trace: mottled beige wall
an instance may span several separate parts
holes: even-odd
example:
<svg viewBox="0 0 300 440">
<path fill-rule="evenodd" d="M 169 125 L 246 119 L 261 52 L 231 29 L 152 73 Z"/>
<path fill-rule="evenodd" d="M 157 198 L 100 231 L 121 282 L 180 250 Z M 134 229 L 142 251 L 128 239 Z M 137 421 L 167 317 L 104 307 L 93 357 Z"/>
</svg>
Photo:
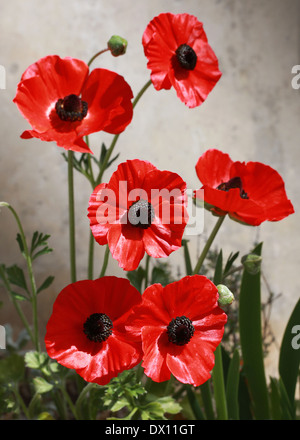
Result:
<svg viewBox="0 0 300 440">
<path fill-rule="evenodd" d="M 6 90 L 0 90 L 1 114 L 0 122 L 1 144 L 0 179 L 0 199 L 11 203 L 19 214 L 28 238 L 36 229 L 51 234 L 50 244 L 54 249 L 53 253 L 38 260 L 34 270 L 39 283 L 49 274 L 55 275 L 55 281 L 50 289 L 40 295 L 40 323 L 42 336 L 56 295 L 69 281 L 67 175 L 67 166 L 61 155 L 62 150 L 53 143 L 44 143 L 38 140 L 21 140 L 19 136 L 29 126 L 12 102 L 20 75 L 31 63 L 48 54 L 55 54 L 88 60 L 94 53 L 103 48 L 111 35 L 118 33 L 128 40 L 127 55 L 116 59 L 106 53 L 93 65 L 114 70 L 125 77 L 136 94 L 149 78 L 141 41 L 142 34 L 149 21 L 161 12 L 186 12 L 196 15 L 203 23 L 210 43 L 218 56 L 223 74 L 221 80 L 203 105 L 193 110 L 189 109 L 177 98 L 174 90 L 157 92 L 151 87 L 137 106 L 133 121 L 119 139 L 116 149 L 120 154 L 118 161 L 105 176 L 106 181 L 119 162 L 134 158 L 147 159 L 159 168 L 178 172 L 187 182 L 188 188 L 196 188 L 200 186 L 194 170 L 197 159 L 208 148 L 215 147 L 229 153 L 234 160 L 261 161 L 277 169 L 285 180 L 287 193 L 294 205 L 296 213 L 281 222 L 264 224 L 259 228 L 245 227 L 226 220 L 216 242 L 224 248 L 225 257 L 232 251 L 248 252 L 255 240 L 264 240 L 264 270 L 272 291 L 283 294 L 274 304 L 271 317 L 272 326 L 279 344 L 287 320 L 299 296 L 300 286 L 298 270 L 300 266 L 299 209 L 300 186 L 298 177 L 299 161 L 299 113 L 300 107 L 299 92 L 291 87 L 291 66 L 300 64 L 299 41 L 299 0 L 140 0 L 115 0 L 110 2 L 102 0 L 11 0 L 7 2 L 0 0 L 0 63 L 6 69 Z M 86 275 L 89 228 L 86 212 L 90 191 L 89 185 L 81 176 L 75 175 L 76 205 L 78 277 L 84 279 Z M 23 265 L 15 240 L 17 229 L 12 217 L 6 209 L 2 209 L 0 216 L 0 261 L 8 265 L 15 263 Z M 5 305 L 0 311 L 0 324 L 11 322 L 17 334 L 21 327 L 2 290 L 0 299 L 5 301 Z M 216 220 L 205 212 L 205 232 L 199 237 L 193 237 L 192 258 L 196 262 L 196 254 Z M 92 148 L 97 155 L 102 141 L 109 143 L 112 137 L 101 133 L 90 136 Z M 276 374 L 278 353 L 276 344 L 266 365 L 271 374 Z M 169 258 L 176 268 L 183 265 L 183 254 L 179 251 Z M 107 274 L 124 275 L 115 261 L 110 260 Z M 97 245 L 95 270 L 100 267 L 104 250 Z"/>
</svg>

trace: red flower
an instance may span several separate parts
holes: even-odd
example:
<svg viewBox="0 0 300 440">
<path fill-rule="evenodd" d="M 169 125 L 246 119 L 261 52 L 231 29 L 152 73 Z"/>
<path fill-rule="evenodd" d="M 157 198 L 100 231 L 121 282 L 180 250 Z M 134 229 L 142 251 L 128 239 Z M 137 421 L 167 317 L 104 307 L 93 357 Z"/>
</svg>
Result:
<svg viewBox="0 0 300 440">
<path fill-rule="evenodd" d="M 94 132 L 103 131 L 114 134 L 122 132 L 131 121 L 133 112 L 131 100 L 133 96 L 129 86 L 122 77 L 111 71 L 103 69 L 94 69 L 90 74 L 88 67 L 83 61 L 68 57 L 62 59 L 55 55 L 43 58 L 27 68 L 21 78 L 14 100 L 23 116 L 29 122 L 33 129 L 26 131 L 20 136 L 25 139 L 35 137 L 45 141 L 55 141 L 57 145 L 68 150 L 83 152 L 92 152 L 82 138 Z"/>
<path fill-rule="evenodd" d="M 186 200 L 186 185 L 179 175 L 168 171 L 160 171 L 149 162 L 138 160 L 128 160 L 117 167 L 108 184 L 101 184 L 96 187 L 90 198 L 88 212 L 92 232 L 97 242 L 102 245 L 107 244 L 113 257 L 119 262 L 119 266 L 128 271 L 136 269 L 145 252 L 154 258 L 166 257 L 181 246 L 181 240 L 188 217 L 185 206 Z"/>
<path fill-rule="evenodd" d="M 53 308 L 53 312 L 48 322 L 45 340 L 46 348 L 49 356 L 68 368 L 75 369 L 77 373 L 87 381 L 105 385 L 114 377 L 124 370 L 132 368 L 141 361 L 141 347 L 139 343 L 132 341 L 129 332 L 124 328 L 128 316 L 131 312 L 132 307 L 140 303 L 141 299 L 140 293 L 130 284 L 128 280 L 115 277 L 104 277 L 94 280 L 83 280 L 69 285 L 62 290 L 56 299 Z"/>
<path fill-rule="evenodd" d="M 243 223 L 255 226 L 260 224 L 264 221 L 278 221 L 286 217 L 294 212 L 294 208 L 286 194 L 284 182 L 278 172 L 268 166 L 258 162 L 233 162 L 229 155 L 214 149 L 205 152 L 199 159 L 196 166 L 196 172 L 203 185 L 201 190 L 195 192 L 195 197 L 203 200 L 204 196 L 205 207 L 210 210 L 216 215 L 223 216 L 228 213 L 230 217 Z"/>
<path fill-rule="evenodd" d="M 214 365 L 214 351 L 221 341 L 224 331 L 224 326 L 227 320 L 227 315 L 218 307 L 218 291 L 215 285 L 203 275 L 186 276 L 180 280 L 163 287 L 159 284 L 155 284 L 147 288 L 142 296 L 142 304 L 135 307 L 126 327 L 138 339 L 142 339 L 143 357 L 142 365 L 145 369 L 145 374 L 157 382 L 169 380 L 172 373 L 181 382 L 199 386 L 210 378 L 210 373 Z"/>
<path fill-rule="evenodd" d="M 188 14 L 180 14 L 176 15 L 169 13 L 162 13 L 153 19 L 148 25 L 143 35 L 142 42 L 145 54 L 148 59 L 148 67 L 151 71 L 151 80 L 156 90 L 175 88 L 178 96 L 188 107 L 192 108 L 198 106 L 203 103 L 217 82 L 220 78 L 222 74 L 219 70 L 217 57 L 208 43 L 203 27 L 196 17 Z"/>
</svg>

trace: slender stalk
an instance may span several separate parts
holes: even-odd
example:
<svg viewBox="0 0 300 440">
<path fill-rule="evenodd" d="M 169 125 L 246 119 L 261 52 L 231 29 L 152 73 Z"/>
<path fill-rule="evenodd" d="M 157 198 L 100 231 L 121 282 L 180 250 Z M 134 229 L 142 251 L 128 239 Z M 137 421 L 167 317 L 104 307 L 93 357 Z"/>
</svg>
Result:
<svg viewBox="0 0 300 440">
<path fill-rule="evenodd" d="M 69 208 L 69 231 L 70 251 L 69 249 L 70 255 L 70 273 L 72 283 L 76 282 L 76 255 L 75 232 L 75 227 L 74 192 L 73 169 L 73 151 L 68 150 L 68 174 Z"/>
<path fill-rule="evenodd" d="M 94 245 L 94 237 L 91 231 L 90 234 L 89 247 L 88 266 L 88 279 L 92 280 L 93 278 L 93 263 Z"/>
<path fill-rule="evenodd" d="M 215 399 L 216 403 L 217 417 L 220 420 L 228 420 L 228 414 L 226 396 L 224 381 L 221 347 L 220 343 L 215 352 L 215 364 L 212 375 L 213 376 L 214 392 Z"/>
<path fill-rule="evenodd" d="M 30 417 L 29 411 L 20 393 L 19 392 L 17 384 L 15 387 L 14 385 L 13 391 L 15 395 L 17 401 L 22 409 L 22 410 L 24 413 L 24 414 L 29 421 Z"/>
<path fill-rule="evenodd" d="M 73 415 L 76 420 L 78 420 L 77 413 L 75 406 L 72 401 L 68 393 L 65 389 L 63 385 L 62 384 L 59 388 L 61 391 L 65 399 L 68 404 Z"/>
<path fill-rule="evenodd" d="M 205 410 L 206 416 L 208 420 L 214 420 L 215 417 L 212 403 L 212 399 L 210 387 L 210 380 L 208 380 L 200 386 L 200 389 L 203 403 Z"/>
<path fill-rule="evenodd" d="M 88 383 L 82 390 L 79 395 L 76 402 L 76 413 L 79 421 L 80 420 L 82 419 L 82 404 L 87 395 L 94 386 L 95 388 L 95 384 L 93 383 Z"/>
<path fill-rule="evenodd" d="M 225 216 L 223 216 L 218 218 L 217 222 L 212 231 L 204 247 L 200 256 L 193 272 L 193 274 L 198 274 L 206 257 L 209 250 L 215 237 L 221 226 L 225 218 Z"/>
<path fill-rule="evenodd" d="M 106 247 L 103 263 L 101 272 L 99 276 L 99 278 L 103 277 L 105 274 L 107 268 L 109 256 L 110 255 L 110 251 L 108 245 Z"/>
<path fill-rule="evenodd" d="M 147 253 L 146 259 L 145 274 L 145 279 L 144 288 L 145 290 L 148 286 L 149 270 L 150 257 L 151 258 Z"/>
<path fill-rule="evenodd" d="M 189 385 L 186 385 L 187 396 L 192 410 L 196 420 L 205 420 L 205 418 L 200 407 L 199 403 L 193 390 L 192 389 Z"/>
<path fill-rule="evenodd" d="M 89 61 L 87 65 L 90 67 L 90 66 L 95 59 L 102 54 L 110 50 L 108 49 L 110 48 L 106 48 L 96 53 Z"/>
<path fill-rule="evenodd" d="M 40 350 L 39 335 L 38 323 L 37 302 L 37 291 L 36 284 L 33 272 L 32 261 L 28 248 L 24 231 L 20 220 L 16 212 L 13 207 L 9 204 L 5 202 L 0 202 L 0 206 L 4 206 L 8 207 L 14 216 L 18 226 L 23 246 L 24 250 L 24 256 L 26 261 L 27 267 L 31 288 L 31 297 L 30 297 L 32 305 L 33 322 L 34 330 L 34 338 L 36 350 L 38 351 Z"/>
</svg>

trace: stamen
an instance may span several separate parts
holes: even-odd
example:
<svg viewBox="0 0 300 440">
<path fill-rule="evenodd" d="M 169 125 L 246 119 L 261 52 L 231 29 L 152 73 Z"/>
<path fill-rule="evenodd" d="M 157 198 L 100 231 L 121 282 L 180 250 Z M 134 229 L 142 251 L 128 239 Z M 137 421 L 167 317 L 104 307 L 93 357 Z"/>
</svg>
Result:
<svg viewBox="0 0 300 440">
<path fill-rule="evenodd" d="M 187 344 L 191 339 L 194 334 L 195 329 L 190 319 L 184 316 L 180 316 L 182 317 L 177 317 L 170 322 L 167 328 L 167 332 L 169 341 L 179 346 Z"/>
<path fill-rule="evenodd" d="M 240 189 L 240 197 L 244 199 L 248 199 L 248 195 L 247 194 L 244 190 L 242 186 L 242 182 L 240 177 L 234 177 L 229 180 L 229 181 L 221 183 L 222 184 L 218 185 L 216 189 L 228 192 L 231 189 L 236 188 Z"/>
<path fill-rule="evenodd" d="M 88 317 L 83 326 L 83 331 L 90 340 L 94 342 L 102 342 L 108 339 L 108 338 L 112 333 L 113 324 L 110 318 L 106 314 L 100 313 L 94 313 Z"/>
<path fill-rule="evenodd" d="M 183 44 L 178 47 L 176 51 L 175 51 L 177 59 L 181 67 L 187 70 L 192 70 L 195 68 L 197 61 L 197 56 L 193 48 L 186 44 Z"/>
<path fill-rule="evenodd" d="M 88 107 L 87 102 L 83 101 L 75 94 L 71 94 L 62 99 L 59 99 L 56 103 L 55 108 L 58 115 L 61 120 L 66 121 L 74 122 L 75 121 L 80 121 L 87 115 Z"/>
<path fill-rule="evenodd" d="M 128 211 L 128 220 L 131 225 L 139 227 L 143 229 L 147 229 L 151 224 L 155 216 L 155 212 L 153 206 L 148 202 L 142 199 L 140 199 L 132 204 Z"/>
</svg>

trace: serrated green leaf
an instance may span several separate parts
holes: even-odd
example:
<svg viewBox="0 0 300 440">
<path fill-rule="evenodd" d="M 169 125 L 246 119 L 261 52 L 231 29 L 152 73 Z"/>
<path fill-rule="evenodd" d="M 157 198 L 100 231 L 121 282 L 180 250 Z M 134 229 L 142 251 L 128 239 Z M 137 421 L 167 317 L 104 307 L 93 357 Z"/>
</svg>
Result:
<svg viewBox="0 0 300 440">
<path fill-rule="evenodd" d="M 23 241 L 20 233 L 17 233 L 16 241 L 17 239 L 17 241 L 22 255 L 25 256 L 24 247 Z"/>
<path fill-rule="evenodd" d="M 16 265 L 14 265 L 5 269 L 8 277 L 9 282 L 12 284 L 22 288 L 28 292 L 27 284 L 26 281 L 23 269 Z"/>
<path fill-rule="evenodd" d="M 47 289 L 52 283 L 55 277 L 53 276 L 48 276 L 42 284 L 37 290 L 37 293 L 39 293 L 43 290 Z"/>
<path fill-rule="evenodd" d="M 32 261 L 39 257 L 39 256 L 47 254 L 52 252 L 54 250 L 52 249 L 47 246 L 45 247 L 33 255 L 32 256 Z"/>
<path fill-rule="evenodd" d="M 24 358 L 16 353 L 12 353 L 10 356 L 0 359 L 0 383 L 8 385 L 10 383 L 16 383 L 24 378 L 25 368 Z"/>
<path fill-rule="evenodd" d="M 29 368 L 36 369 L 40 369 L 44 367 L 48 361 L 49 359 L 48 355 L 46 353 L 34 351 L 30 351 L 25 354 L 24 360 L 25 358 L 25 365 Z"/>
<path fill-rule="evenodd" d="M 45 380 L 44 378 L 40 377 L 35 377 L 34 379 L 33 377 L 33 382 L 35 389 L 37 393 L 42 394 L 46 393 L 52 390 L 53 389 L 53 385 Z"/>
</svg>

